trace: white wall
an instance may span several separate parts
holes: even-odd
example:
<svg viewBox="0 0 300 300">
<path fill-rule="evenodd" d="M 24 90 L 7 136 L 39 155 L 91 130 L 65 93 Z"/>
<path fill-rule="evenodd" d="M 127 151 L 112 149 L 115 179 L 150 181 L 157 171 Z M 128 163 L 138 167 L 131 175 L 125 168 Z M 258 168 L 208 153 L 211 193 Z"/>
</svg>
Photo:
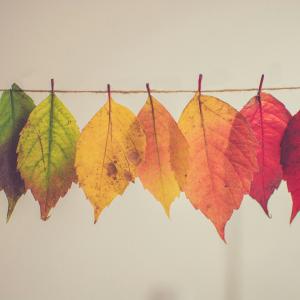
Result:
<svg viewBox="0 0 300 300">
<path fill-rule="evenodd" d="M 104 212 L 97 225 L 93 225 L 91 206 L 77 185 L 60 201 L 47 222 L 40 221 L 38 205 L 29 192 L 21 199 L 9 224 L 4 224 L 7 206 L 5 195 L 1 193 L 0 244 L 0 300 L 90 299 L 127 300 L 195 300 L 201 299 L 232 300 L 299 299 L 300 215 L 290 227 L 291 200 L 284 182 L 271 199 L 269 206 L 273 218 L 269 220 L 255 201 L 246 196 L 240 210 L 234 214 L 226 229 L 228 245 L 223 243 L 210 222 L 200 213 L 194 210 L 183 195 L 173 205 L 171 220 L 167 219 L 161 206 L 137 181 Z M 299 85 L 300 27 L 300 2 L 296 0 L 252 1 L 175 0 L 103 1 L 33 1 L 0 0 L 0 86 L 7 88 L 13 81 L 27 88 L 49 88 L 50 78 L 55 78 L 57 88 L 70 89 L 105 89 L 107 82 L 114 88 L 143 88 L 148 80 L 153 88 L 195 88 L 198 72 L 204 73 L 204 88 L 257 87 L 261 72 L 266 74 L 265 86 Z M 69 95 L 59 95 L 76 117 L 82 128 L 105 101 L 105 95 Z M 161 95 L 159 99 L 177 119 L 191 95 Z M 273 94 L 285 103 L 293 114 L 300 108 L 300 91 L 282 91 Z M 145 96 L 114 96 L 137 113 L 145 101 Z M 217 95 L 239 109 L 253 93 Z M 38 104 L 46 94 L 31 94 Z"/>
</svg>

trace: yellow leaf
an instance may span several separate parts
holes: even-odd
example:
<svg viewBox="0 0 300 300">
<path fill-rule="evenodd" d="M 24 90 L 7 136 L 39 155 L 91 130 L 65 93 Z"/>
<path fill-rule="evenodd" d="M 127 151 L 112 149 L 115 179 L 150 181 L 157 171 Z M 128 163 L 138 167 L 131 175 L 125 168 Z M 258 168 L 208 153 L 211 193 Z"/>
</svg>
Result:
<svg viewBox="0 0 300 300">
<path fill-rule="evenodd" d="M 106 103 L 97 113 L 86 126 L 82 132 L 77 145 L 77 151 L 75 164 L 79 183 L 94 208 L 95 223 L 104 208 L 109 205 L 116 196 L 122 194 L 130 182 L 133 182 L 136 176 L 136 168 L 142 160 L 144 155 L 145 137 L 134 114 L 130 110 L 109 98 Z"/>
</svg>

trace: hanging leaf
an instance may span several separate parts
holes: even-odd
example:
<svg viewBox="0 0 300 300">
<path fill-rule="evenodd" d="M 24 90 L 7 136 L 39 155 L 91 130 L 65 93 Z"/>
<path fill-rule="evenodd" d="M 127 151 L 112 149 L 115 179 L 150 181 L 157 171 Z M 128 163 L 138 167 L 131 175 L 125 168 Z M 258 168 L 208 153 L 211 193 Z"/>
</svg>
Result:
<svg viewBox="0 0 300 300">
<path fill-rule="evenodd" d="M 255 135 L 258 142 L 258 148 L 257 157 L 259 169 L 255 174 L 251 185 L 250 196 L 256 200 L 260 204 L 267 215 L 269 215 L 267 204 L 270 197 L 279 186 L 282 179 L 282 168 L 280 162 L 280 144 L 288 122 L 292 118 L 290 114 L 283 104 L 271 95 L 264 93 L 260 93 L 260 101 L 257 96 L 252 98 L 241 111 L 243 115 L 249 123 Z"/>
<path fill-rule="evenodd" d="M 41 217 L 45 221 L 48 217 L 49 211 L 55 206 L 60 197 L 64 196 L 72 184 L 76 179 L 74 168 L 75 149 L 77 140 L 79 136 L 79 129 L 74 118 L 68 110 L 53 92 L 32 111 L 27 123 L 21 133 L 17 151 L 18 153 L 18 168 L 25 183 L 26 188 L 31 190 L 33 195 L 40 205 Z"/>
<path fill-rule="evenodd" d="M 20 133 L 26 122 L 30 113 L 34 108 L 35 106 L 32 99 L 27 95 L 15 84 L 13 84 L 12 89 L 4 92 L 3 93 L 0 100 L 0 133 L 1 131 L 0 140 L 0 189 L 4 191 L 8 200 L 7 222 L 8 221 L 13 211 L 18 200 L 25 192 L 24 182 L 23 182 L 17 169 L 17 156 L 16 151 Z"/>
<path fill-rule="evenodd" d="M 283 167 L 283 179 L 286 180 L 288 189 L 292 196 L 293 203 L 293 207 L 290 222 L 295 218 L 300 209 L 300 110 L 296 115 L 292 117 L 289 123 L 285 132 L 281 145 L 281 163 Z"/>
<path fill-rule="evenodd" d="M 169 216 L 170 207 L 175 198 L 179 195 L 185 184 L 187 168 L 188 148 L 188 144 L 175 121 L 167 110 L 151 95 L 138 115 L 138 119 L 146 135 L 146 143 L 145 160 L 138 166 L 138 175 L 145 188 L 149 190 L 154 196 L 163 206 L 167 215 Z"/>
<path fill-rule="evenodd" d="M 109 205 L 115 197 L 123 193 L 130 182 L 134 182 L 136 175 L 136 168 L 143 158 L 144 154 L 145 137 L 134 114 L 130 110 L 110 99 L 106 103 L 97 113 L 86 126 L 83 130 L 79 139 L 77 147 L 76 160 L 76 169 L 80 186 L 83 188 L 86 196 L 90 201 L 94 208 L 95 223 L 103 209 Z"/>
<path fill-rule="evenodd" d="M 201 95 L 198 92 L 188 104 L 181 115 L 179 122 L 179 126 L 190 145 L 189 163 L 190 167 L 187 176 L 187 182 L 184 190 L 194 207 L 201 210 L 214 224 L 221 238 L 225 240 L 224 233 L 225 225 L 230 218 L 234 209 L 239 209 L 244 194 L 248 193 L 253 176 L 253 172 L 257 170 L 256 155 L 256 150 L 257 146 L 255 138 L 247 122 L 242 115 L 229 105 L 219 99 L 213 97 Z"/>
</svg>

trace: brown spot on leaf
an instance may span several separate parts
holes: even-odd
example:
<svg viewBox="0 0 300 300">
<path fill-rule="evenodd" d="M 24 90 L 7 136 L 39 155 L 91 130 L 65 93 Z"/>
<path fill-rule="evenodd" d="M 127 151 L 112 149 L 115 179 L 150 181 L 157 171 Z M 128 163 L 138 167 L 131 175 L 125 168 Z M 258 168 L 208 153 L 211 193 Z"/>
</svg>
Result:
<svg viewBox="0 0 300 300">
<path fill-rule="evenodd" d="M 114 163 L 112 162 L 108 163 L 108 164 L 106 168 L 107 168 L 107 174 L 109 177 L 113 177 L 115 180 L 116 176 L 117 172 L 118 172 L 116 167 Z"/>
<path fill-rule="evenodd" d="M 134 181 L 133 178 L 132 174 L 128 171 L 125 171 L 124 174 L 125 179 L 128 181 Z"/>
<path fill-rule="evenodd" d="M 133 151 L 129 152 L 128 157 L 129 161 L 135 165 L 137 165 L 141 162 L 141 158 L 139 153 L 135 150 L 131 150 Z"/>
</svg>

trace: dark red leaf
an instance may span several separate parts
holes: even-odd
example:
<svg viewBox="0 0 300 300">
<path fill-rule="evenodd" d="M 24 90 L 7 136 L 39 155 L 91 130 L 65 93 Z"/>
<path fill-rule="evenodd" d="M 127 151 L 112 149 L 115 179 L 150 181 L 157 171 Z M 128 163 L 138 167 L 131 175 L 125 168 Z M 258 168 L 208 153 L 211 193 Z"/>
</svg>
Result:
<svg viewBox="0 0 300 300">
<path fill-rule="evenodd" d="M 290 222 L 292 222 L 295 217 L 300 209 L 300 110 L 290 121 L 285 132 L 282 142 L 281 147 L 281 161 L 283 169 L 283 177 L 287 182 L 288 189 L 292 196 L 293 206 Z"/>
<path fill-rule="evenodd" d="M 262 93 L 260 95 L 260 99 L 256 96 L 251 99 L 244 107 L 241 112 L 248 121 L 255 134 L 258 144 L 257 160 L 258 160 L 259 171 L 254 174 L 250 192 L 250 196 L 256 200 L 260 204 L 267 215 L 269 215 L 268 209 L 267 207 L 269 198 L 273 194 L 274 190 L 278 188 L 282 179 L 282 168 L 280 164 L 280 144 L 287 125 L 291 117 L 289 112 L 282 103 L 270 94 Z"/>
</svg>

